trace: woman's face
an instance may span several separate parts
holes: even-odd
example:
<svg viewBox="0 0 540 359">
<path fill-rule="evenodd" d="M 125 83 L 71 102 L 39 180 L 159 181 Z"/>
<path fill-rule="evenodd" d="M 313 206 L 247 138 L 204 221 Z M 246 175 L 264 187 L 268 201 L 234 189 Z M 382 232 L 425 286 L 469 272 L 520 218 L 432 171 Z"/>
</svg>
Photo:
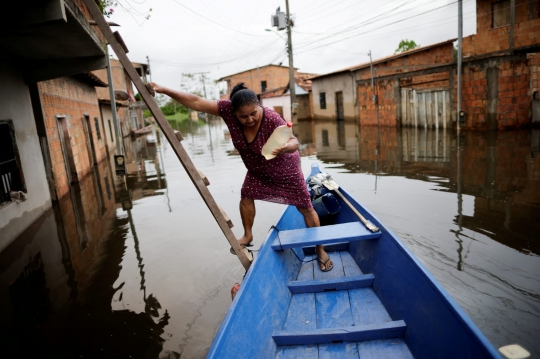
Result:
<svg viewBox="0 0 540 359">
<path fill-rule="evenodd" d="M 237 117 L 242 125 L 248 127 L 253 127 L 257 125 L 261 118 L 260 112 L 260 107 L 256 104 L 251 104 L 240 107 L 235 113 L 236 117 Z"/>
</svg>

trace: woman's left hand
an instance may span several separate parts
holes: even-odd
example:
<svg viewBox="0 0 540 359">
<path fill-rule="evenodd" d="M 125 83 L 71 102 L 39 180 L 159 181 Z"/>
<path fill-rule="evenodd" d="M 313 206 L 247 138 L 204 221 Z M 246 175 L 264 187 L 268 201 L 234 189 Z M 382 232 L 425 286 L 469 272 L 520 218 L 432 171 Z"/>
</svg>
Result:
<svg viewBox="0 0 540 359">
<path fill-rule="evenodd" d="M 272 155 L 277 156 L 284 153 L 287 153 L 289 149 L 288 143 L 285 144 L 285 145 L 275 149 L 272 151 Z"/>
</svg>

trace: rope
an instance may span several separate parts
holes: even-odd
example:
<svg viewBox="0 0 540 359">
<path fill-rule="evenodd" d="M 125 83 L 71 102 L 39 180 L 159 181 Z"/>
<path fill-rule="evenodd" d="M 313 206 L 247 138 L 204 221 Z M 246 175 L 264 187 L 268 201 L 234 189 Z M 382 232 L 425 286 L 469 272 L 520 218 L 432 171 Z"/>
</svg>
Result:
<svg viewBox="0 0 540 359">
<path fill-rule="evenodd" d="M 292 252 L 298 260 L 302 263 L 308 263 L 317 260 L 318 258 L 316 255 L 315 258 L 308 260 L 305 261 L 300 258 L 299 257 L 293 249 Z M 279 234 L 279 230 L 280 231 L 275 225 L 272 225 L 269 231 L 273 229 L 275 229 L 277 233 L 276 233 L 280 246 L 280 251 L 283 251 L 283 249 Z"/>
</svg>

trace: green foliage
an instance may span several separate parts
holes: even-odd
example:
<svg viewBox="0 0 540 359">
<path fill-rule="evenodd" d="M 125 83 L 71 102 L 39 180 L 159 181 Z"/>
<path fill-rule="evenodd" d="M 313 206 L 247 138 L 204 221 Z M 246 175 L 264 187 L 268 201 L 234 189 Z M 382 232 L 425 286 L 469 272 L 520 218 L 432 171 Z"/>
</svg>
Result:
<svg viewBox="0 0 540 359">
<path fill-rule="evenodd" d="M 413 40 L 403 39 L 405 40 L 401 40 L 398 47 L 395 52 L 395 54 L 410 50 L 420 47 L 420 45 L 415 43 L 415 41 Z"/>
<path fill-rule="evenodd" d="M 136 101 L 142 101 L 142 97 L 141 97 L 140 93 L 137 93 L 134 97 Z"/>
</svg>

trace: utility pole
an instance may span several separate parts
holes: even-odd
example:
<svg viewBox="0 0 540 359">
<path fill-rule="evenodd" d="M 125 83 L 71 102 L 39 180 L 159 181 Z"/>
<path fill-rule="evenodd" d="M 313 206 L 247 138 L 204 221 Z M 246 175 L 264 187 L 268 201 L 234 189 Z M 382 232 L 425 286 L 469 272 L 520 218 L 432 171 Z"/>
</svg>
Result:
<svg viewBox="0 0 540 359">
<path fill-rule="evenodd" d="M 293 57 L 292 38 L 292 28 L 293 24 L 292 20 L 290 16 L 289 7 L 289 2 L 290 1 L 286 0 L 287 31 L 288 39 L 288 43 L 289 69 L 289 85 L 291 108 L 291 120 L 293 124 L 297 124 L 297 110 L 298 106 L 296 102 L 295 84 L 294 71 Z"/>
<path fill-rule="evenodd" d="M 280 30 L 287 29 L 287 47 L 289 63 L 289 87 L 291 107 L 291 120 L 293 124 L 297 124 L 297 113 L 298 105 L 296 102 L 295 83 L 294 70 L 293 54 L 292 43 L 292 26 L 294 25 L 290 15 L 289 6 L 288 0 L 286 0 L 286 14 L 280 11 L 280 7 L 277 7 L 276 14 L 271 16 L 271 26 L 276 26 L 278 31 Z M 273 30 L 266 29 L 266 31 L 271 31 Z M 279 33 L 275 32 L 280 36 Z"/>
<path fill-rule="evenodd" d="M 115 130 L 116 144 L 116 155 L 122 155 L 121 139 L 119 125 L 117 115 L 116 103 L 115 100 L 114 87 L 112 75 L 112 71 L 110 62 L 110 58 L 108 50 L 108 46 L 106 47 L 107 67 L 107 73 L 109 85 L 109 91 L 111 104 L 111 108 L 114 126 Z"/>
<path fill-rule="evenodd" d="M 457 113 L 457 131 L 459 136 L 461 123 L 460 123 L 462 115 L 461 111 L 462 89 L 462 43 L 463 23 L 463 19 L 462 0 L 458 0 L 458 44 L 457 67 Z"/>
<path fill-rule="evenodd" d="M 147 59 L 148 71 L 149 69 L 148 78 L 149 82 L 151 82 L 151 78 L 150 63 L 149 57 L 147 54 L 146 59 Z"/>
</svg>

